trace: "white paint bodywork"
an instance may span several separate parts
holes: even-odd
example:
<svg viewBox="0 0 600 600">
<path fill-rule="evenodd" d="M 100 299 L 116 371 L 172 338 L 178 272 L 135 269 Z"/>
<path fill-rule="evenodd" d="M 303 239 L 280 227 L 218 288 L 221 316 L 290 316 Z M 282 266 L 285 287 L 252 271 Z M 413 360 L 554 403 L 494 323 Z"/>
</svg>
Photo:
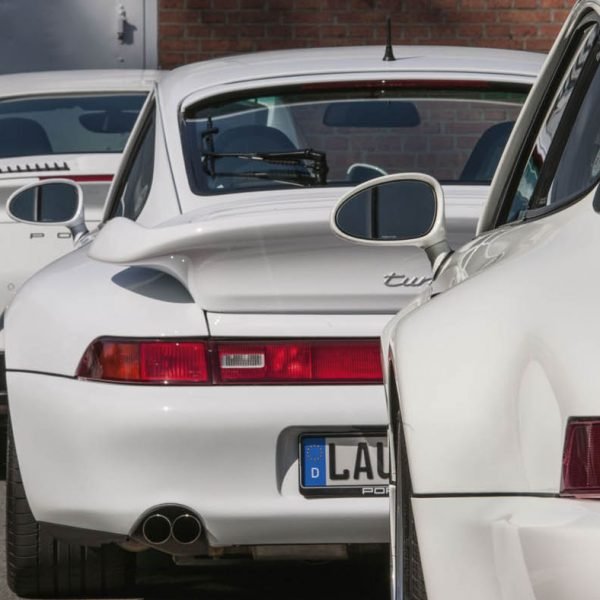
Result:
<svg viewBox="0 0 600 600">
<path fill-rule="evenodd" d="M 414 277 L 431 275 L 425 255 L 415 248 L 361 249 L 337 238 L 328 228 L 330 210 L 348 188 L 311 188 L 261 191 L 202 197 L 191 192 L 183 159 L 179 123 L 181 112 L 190 102 L 222 92 L 283 84 L 388 78 L 483 80 L 532 83 L 543 57 L 529 54 L 461 49 L 399 48 L 397 63 L 382 63 L 380 47 L 271 53 L 218 60 L 179 69 L 161 79 L 157 88 L 157 128 L 153 183 L 147 202 L 135 223 L 118 217 L 106 223 L 77 250 L 44 269 L 26 283 L 7 311 L 6 334 L 10 412 L 26 492 L 36 520 L 127 535 L 150 508 L 164 503 L 185 505 L 200 516 L 212 546 L 314 543 L 379 543 L 388 541 L 388 500 L 379 498 L 303 498 L 298 489 L 298 435 L 304 432 L 343 431 L 386 424 L 385 400 L 382 385 L 148 387 L 78 381 L 73 375 L 86 348 L 96 337 L 258 337 L 377 338 L 389 317 L 414 297 L 414 287 L 385 288 L 383 276 L 395 270 Z M 487 192 L 486 186 L 447 186 L 444 191 L 451 243 L 459 245 L 470 239 Z"/>
<path fill-rule="evenodd" d="M 455 253 L 432 287 L 436 296 L 424 295 L 419 306 L 398 316 L 387 325 L 383 337 L 388 366 L 393 364 L 414 494 L 413 506 L 429 600 L 463 596 L 466 589 L 476 590 L 476 598 L 491 599 L 558 600 L 565 597 L 596 598 L 598 572 L 588 559 L 600 550 L 600 507 L 593 501 L 554 498 L 560 491 L 563 445 L 568 417 L 597 415 L 596 347 L 600 329 L 595 318 L 579 318 L 565 306 L 577 306 L 577 315 L 594 315 L 596 310 L 596 292 L 582 292 L 582 285 L 593 288 L 596 284 L 576 266 L 592 271 L 596 242 L 600 233 L 600 219 L 591 206 L 595 190 L 575 205 L 532 223 L 511 225 L 486 233 Z"/>
<path fill-rule="evenodd" d="M 600 217 L 592 205 L 598 186 L 573 202 L 538 219 L 492 228 L 520 147 L 556 67 L 556 61 L 579 17 L 587 11 L 600 12 L 599 2 L 578 2 L 520 116 L 492 185 L 491 193 L 478 226 L 479 237 L 459 249 L 442 267 L 432 286 L 387 325 L 381 338 L 389 397 L 399 404 L 390 406 L 394 423 L 400 414 L 412 489 L 411 500 L 428 600 L 475 598 L 482 600 L 562 600 L 566 598 L 598 599 L 600 580 L 595 558 L 600 552 L 600 505 L 597 501 L 559 497 L 566 424 L 570 417 L 591 417 L 599 414 L 598 344 L 600 328 L 597 312 L 598 285 L 595 270 L 600 232 Z M 399 581 L 394 598 L 404 598 Z M 398 539 L 397 552 L 402 553 L 402 542 Z"/>
<path fill-rule="evenodd" d="M 121 153 L 91 153 L 87 154 L 59 154 L 0 158 L 0 256 L 4 257 L 0 271 L 0 311 L 2 311 L 25 280 L 39 269 L 72 249 L 72 240 L 65 231 L 59 231 L 55 227 L 42 225 L 30 226 L 16 223 L 5 213 L 5 204 L 10 195 L 24 186 L 48 177 L 111 176 L 117 171 L 121 158 Z M 82 94 L 132 92 L 149 93 L 159 75 L 157 71 L 125 70 L 76 71 L 54 71 L 0 76 L 0 101 L 70 94 Z M 85 190 L 86 215 L 89 227 L 95 227 L 100 220 L 110 185 L 110 181 L 82 183 Z M 44 165 L 56 165 L 67 168 L 45 170 Z"/>
<path fill-rule="evenodd" d="M 424 571 L 428 599 L 451 598 L 481 598 L 487 600 L 564 600 L 568 598 L 597 599 L 599 578 L 596 559 L 600 550 L 600 505 L 595 502 L 570 499 L 516 496 L 480 497 L 414 499 L 412 503 L 419 534 L 420 552 L 427 557 Z"/>
<path fill-rule="evenodd" d="M 415 493 L 559 493 L 565 420 L 574 414 L 595 414 L 596 398 L 584 392 L 590 378 L 583 375 L 594 362 L 595 325 L 567 319 L 561 307 L 577 298 L 577 306 L 594 310 L 594 295 L 580 295 L 581 275 L 572 265 L 586 263 L 593 254 L 596 233 L 582 235 L 600 224 L 592 208 L 590 197 L 567 209 L 533 223 L 507 226 L 489 233 L 457 251 L 432 289 L 454 286 L 404 317 L 398 316 L 385 328 L 397 382 Z M 480 353 L 485 346 L 486 361 L 479 363 L 467 358 L 470 352 Z M 436 364 L 436 378 L 430 379 L 431 365 Z M 535 272 L 535 285 L 531 285 L 531 274 Z M 460 318 L 448 319 L 450 311 Z M 443 438 L 444 444 L 434 442 Z"/>
</svg>

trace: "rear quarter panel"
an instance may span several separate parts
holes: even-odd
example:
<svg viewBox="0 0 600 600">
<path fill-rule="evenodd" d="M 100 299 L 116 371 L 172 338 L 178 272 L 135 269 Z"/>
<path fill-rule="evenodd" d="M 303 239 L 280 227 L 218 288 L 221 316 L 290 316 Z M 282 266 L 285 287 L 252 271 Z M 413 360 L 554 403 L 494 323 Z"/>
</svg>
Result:
<svg viewBox="0 0 600 600">
<path fill-rule="evenodd" d="M 562 449 L 566 420 L 573 415 L 600 415 L 600 379 L 597 368 L 600 333 L 597 304 L 599 285 L 594 274 L 598 269 L 597 242 L 600 231 L 600 217 L 592 208 L 592 194 L 574 206 L 528 224 L 507 227 L 479 239 L 455 254 L 433 291 L 432 298 L 417 309 L 397 317 L 385 331 L 394 367 L 414 491 L 418 494 L 503 492 L 559 492 Z"/>
<path fill-rule="evenodd" d="M 94 261 L 87 256 L 88 247 L 84 246 L 46 267 L 27 282 L 8 308 L 5 319 L 5 334 L 7 369 L 34 371 L 73 376 L 84 351 L 92 340 L 99 336 L 137 336 L 141 337 L 186 336 L 207 336 L 207 328 L 203 311 L 195 304 L 184 288 L 169 276 L 147 269 L 111 265 Z"/>
</svg>

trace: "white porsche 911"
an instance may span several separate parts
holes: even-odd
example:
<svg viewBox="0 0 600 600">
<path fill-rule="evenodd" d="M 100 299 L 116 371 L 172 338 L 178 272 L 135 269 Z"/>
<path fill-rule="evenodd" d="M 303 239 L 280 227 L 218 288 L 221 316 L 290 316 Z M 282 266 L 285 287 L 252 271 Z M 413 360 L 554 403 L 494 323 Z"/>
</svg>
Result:
<svg viewBox="0 0 600 600">
<path fill-rule="evenodd" d="M 158 71 L 122 70 L 65 71 L 0 75 L 0 315 L 25 280 L 38 270 L 72 249 L 71 233 L 43 224 L 43 215 L 38 215 L 38 226 L 16 225 L 4 210 L 6 201 L 11 194 L 25 185 L 54 177 L 64 177 L 79 183 L 85 193 L 86 220 L 90 226 L 98 224 L 110 185 L 119 164 L 126 142 L 149 92 L 158 76 Z M 7 410 L 2 327 L 0 323 L 0 478 L 5 477 L 5 435 Z"/>
<path fill-rule="evenodd" d="M 341 558 L 389 541 L 387 421 L 378 336 L 388 319 L 430 282 L 431 268 L 422 250 L 361 248 L 337 237 L 329 230 L 329 213 L 342 193 L 368 179 L 400 171 L 425 169 L 444 181 L 452 244 L 470 240 L 504 144 L 543 59 L 542 55 L 483 49 L 407 47 L 385 62 L 380 47 L 277 52 L 229 58 L 183 67 L 163 77 L 146 103 L 109 196 L 100 229 L 86 232 L 80 189 L 70 181 L 49 181 L 27 187 L 10 197 L 7 210 L 15 220 L 67 224 L 79 248 L 29 279 L 9 307 L 6 318 L 7 371 L 12 432 L 7 491 L 8 579 L 18 595 L 56 596 L 122 592 L 134 579 L 134 550 L 159 549 L 185 565 L 211 557 L 296 558 Z"/>
<path fill-rule="evenodd" d="M 27 184 L 55 177 L 67 178 L 79 183 L 84 191 L 87 223 L 94 226 L 100 221 L 105 200 L 131 130 L 154 82 L 159 76 L 157 71 L 125 70 L 63 71 L 0 75 L 0 254 L 5 258 L 0 265 L 0 310 L 4 309 L 22 283 L 39 268 L 72 249 L 72 241 L 68 232 L 58 232 L 55 227 L 44 227 L 41 214 L 39 228 L 17 226 L 4 210 L 5 202 L 13 192 Z"/>
<path fill-rule="evenodd" d="M 383 338 L 383 356 L 396 460 L 391 479 L 395 549 L 395 598 L 415 600 L 595 600 L 600 597 L 600 580 L 597 562 L 600 551 L 600 413 L 598 283 L 595 277 L 600 231 L 600 1 L 577 2 L 521 114 L 496 175 L 478 229 L 479 237 L 451 254 L 444 229 L 444 205 L 441 185 L 427 175 L 412 174 L 381 179 L 349 194 L 334 213 L 334 228 L 340 236 L 374 247 L 417 245 L 426 250 L 436 268 L 434 284 L 387 326 Z"/>
</svg>

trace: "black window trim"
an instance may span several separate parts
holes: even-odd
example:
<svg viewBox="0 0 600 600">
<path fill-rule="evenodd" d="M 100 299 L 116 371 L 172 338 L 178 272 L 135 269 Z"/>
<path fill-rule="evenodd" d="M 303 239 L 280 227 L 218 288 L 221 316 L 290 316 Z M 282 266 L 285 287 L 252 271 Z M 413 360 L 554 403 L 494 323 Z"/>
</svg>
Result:
<svg viewBox="0 0 600 600">
<path fill-rule="evenodd" d="M 600 50 L 600 23 L 596 35 L 596 39 L 576 84 L 571 98 L 566 107 L 557 131 L 549 149 L 548 154 L 532 196 L 531 201 L 546 199 L 555 176 L 573 125 L 578 115 L 579 111 L 592 82 L 600 67 L 598 57 Z M 556 204 L 546 204 L 527 209 L 523 219 L 529 221 L 557 211 L 562 208 L 566 208 L 585 196 L 600 182 L 600 175 L 598 175 L 589 186 L 572 194 Z"/>
<path fill-rule="evenodd" d="M 115 217 L 114 212 L 124 186 L 130 174 L 132 166 L 136 159 L 140 148 L 146 138 L 146 134 L 154 119 L 156 128 L 157 111 L 156 100 L 154 94 L 148 97 L 148 105 L 141 118 L 142 122 L 130 149 L 128 151 L 121 168 L 119 170 L 111 192 L 110 204 L 107 208 L 103 220 L 105 222 Z M 143 209 L 147 201 L 147 197 L 139 210 L 138 217 Z M 153 143 L 156 144 L 156 139 Z"/>
<path fill-rule="evenodd" d="M 546 119 L 562 83 L 562 77 L 557 77 L 557 73 L 565 73 L 580 47 L 587 28 L 592 24 L 596 24 L 599 29 L 588 61 L 592 61 L 600 50 L 600 15 L 592 9 L 584 13 L 576 26 L 576 32 L 568 39 L 568 44 L 559 60 L 557 68 L 552 73 L 549 84 L 543 93 L 543 100 L 529 125 L 516 161 L 516 168 L 512 168 L 512 176 L 505 186 L 501 195 L 502 201 L 498 203 L 490 230 L 496 229 L 504 226 L 517 225 L 540 218 L 568 207 L 586 195 L 597 185 L 598 181 L 583 192 L 579 192 L 572 198 L 557 204 L 527 210 L 522 218 L 507 222 L 512 203 L 541 127 Z M 571 97 L 566 109 L 570 125 L 576 116 L 584 95 L 580 90 L 587 91 L 591 79 L 586 72 L 578 81 L 573 93 L 578 93 L 576 111 L 570 108 L 575 105 Z M 549 150 L 549 154 L 559 147 L 555 142 L 560 138 L 565 143 L 568 132 L 564 114 Z M 545 163 L 533 194 L 531 198 L 535 197 L 540 184 L 548 172 Z M 594 70 L 589 68 L 593 76 Z"/>
</svg>

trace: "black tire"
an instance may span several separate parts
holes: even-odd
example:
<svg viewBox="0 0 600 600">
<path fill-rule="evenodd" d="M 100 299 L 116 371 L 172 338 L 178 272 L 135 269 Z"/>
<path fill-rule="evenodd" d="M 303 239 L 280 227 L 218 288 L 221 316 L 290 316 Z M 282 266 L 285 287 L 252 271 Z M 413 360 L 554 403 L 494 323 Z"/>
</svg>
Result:
<svg viewBox="0 0 600 600">
<path fill-rule="evenodd" d="M 112 544 L 95 547 L 88 547 L 62 541 L 49 534 L 44 525 L 36 522 L 28 503 L 21 478 L 13 437 L 9 421 L 7 435 L 8 454 L 6 493 L 6 564 L 8 585 L 13 592 L 22 597 L 29 598 L 71 598 L 127 596 L 134 593 L 133 587 L 135 578 L 135 556 Z"/>
<path fill-rule="evenodd" d="M 404 597 L 409 600 L 427 600 L 427 596 L 411 500 L 412 494 L 412 486 L 403 432 L 402 422 L 397 418 L 395 430 L 396 439 L 395 448 L 396 452 L 397 478 L 396 501 L 392 508 L 395 512 L 395 536 L 397 548 L 396 559 L 396 586 L 402 586 Z"/>
<path fill-rule="evenodd" d="M 8 416 L 4 414 L 5 415 L 0 415 L 0 481 L 6 480 L 7 464 L 7 432 Z"/>
</svg>

